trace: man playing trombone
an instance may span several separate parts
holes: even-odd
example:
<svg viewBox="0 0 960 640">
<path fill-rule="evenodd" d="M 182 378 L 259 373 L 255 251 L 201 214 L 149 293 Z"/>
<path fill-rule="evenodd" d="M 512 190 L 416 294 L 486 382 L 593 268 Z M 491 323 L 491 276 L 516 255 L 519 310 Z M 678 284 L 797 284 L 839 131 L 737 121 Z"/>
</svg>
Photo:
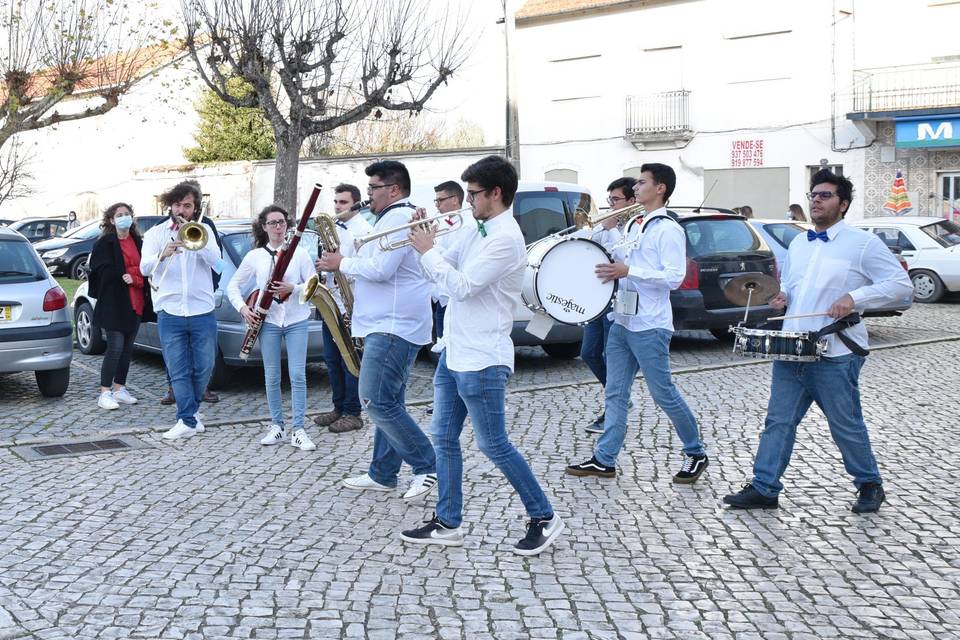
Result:
<svg viewBox="0 0 960 640">
<path fill-rule="evenodd" d="M 324 254 L 315 266 L 322 271 L 339 271 L 355 280 L 355 299 L 351 327 L 353 337 L 365 340 L 359 380 L 360 401 L 375 425 L 372 459 L 367 473 L 344 480 L 344 486 L 356 490 L 391 491 L 396 487 L 401 464 L 405 461 L 413 468 L 414 478 L 403 498 L 408 501 L 424 496 L 436 485 L 436 460 L 431 442 L 405 409 L 405 391 L 410 369 L 421 347 L 431 341 L 430 287 L 420 270 L 416 254 L 409 246 L 387 249 L 386 241 L 403 238 L 415 206 L 409 203 L 410 179 L 406 166 L 396 161 L 380 161 L 370 165 L 364 170 L 369 179 L 367 191 L 371 209 L 378 217 L 373 231 L 385 242 L 366 242 L 354 257 L 344 257 L 340 251 Z"/>
<path fill-rule="evenodd" d="M 161 196 L 160 201 L 170 214 L 170 221 L 153 227 L 144 234 L 140 268 L 143 275 L 150 277 L 162 351 L 177 405 L 177 423 L 162 436 L 169 440 L 190 437 L 205 429 L 198 418 L 198 410 L 214 365 L 217 346 L 217 324 L 214 314 L 213 271 L 220 271 L 221 253 L 210 226 L 193 222 L 200 210 L 201 194 L 195 183 L 181 182 Z M 189 228 L 200 239 L 184 242 L 185 228 Z"/>
</svg>

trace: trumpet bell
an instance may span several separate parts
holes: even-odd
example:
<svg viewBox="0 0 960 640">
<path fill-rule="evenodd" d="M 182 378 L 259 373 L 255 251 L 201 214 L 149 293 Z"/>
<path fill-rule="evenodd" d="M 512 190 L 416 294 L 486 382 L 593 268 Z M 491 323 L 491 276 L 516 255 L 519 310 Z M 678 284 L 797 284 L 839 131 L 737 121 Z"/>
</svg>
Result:
<svg viewBox="0 0 960 640">
<path fill-rule="evenodd" d="M 195 222 L 190 222 L 181 226 L 178 234 L 178 238 L 183 244 L 185 249 L 192 251 L 200 250 L 205 247 L 208 241 L 208 233 L 206 227 L 199 223 Z"/>
</svg>

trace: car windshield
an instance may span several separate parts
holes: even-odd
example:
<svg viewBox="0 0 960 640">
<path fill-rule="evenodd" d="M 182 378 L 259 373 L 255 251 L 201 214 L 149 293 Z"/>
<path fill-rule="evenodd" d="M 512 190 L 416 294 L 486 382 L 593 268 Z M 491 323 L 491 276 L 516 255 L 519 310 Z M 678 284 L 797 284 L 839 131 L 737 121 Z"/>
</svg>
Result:
<svg viewBox="0 0 960 640">
<path fill-rule="evenodd" d="M 795 223 L 772 223 L 763 225 L 764 230 L 780 245 L 784 248 L 788 248 L 793 239 L 799 234 L 806 230 L 805 228 Z"/>
<path fill-rule="evenodd" d="M 574 214 L 579 209 L 591 214 L 592 200 L 589 194 L 577 192 L 551 191 L 517 192 L 513 204 L 513 214 L 521 229 L 526 243 L 529 244 L 569 227 Z"/>
<path fill-rule="evenodd" d="M 960 226 L 948 220 L 942 220 L 935 223 L 921 227 L 922 231 L 937 242 L 943 247 L 948 248 L 960 244 Z"/>
<path fill-rule="evenodd" d="M 759 239 L 745 220 L 730 218 L 684 220 L 683 225 L 687 239 L 687 256 L 692 259 L 726 253 L 746 253 L 760 251 L 762 247 Z"/>
<path fill-rule="evenodd" d="M 21 238 L 11 238 L 9 239 L 0 239 L 0 284 L 44 280 L 47 276 L 46 269 L 36 256 L 30 244 Z"/>
<path fill-rule="evenodd" d="M 95 238 L 100 235 L 100 220 L 94 220 L 84 225 L 67 231 L 58 237 L 66 238 L 83 239 Z"/>
</svg>

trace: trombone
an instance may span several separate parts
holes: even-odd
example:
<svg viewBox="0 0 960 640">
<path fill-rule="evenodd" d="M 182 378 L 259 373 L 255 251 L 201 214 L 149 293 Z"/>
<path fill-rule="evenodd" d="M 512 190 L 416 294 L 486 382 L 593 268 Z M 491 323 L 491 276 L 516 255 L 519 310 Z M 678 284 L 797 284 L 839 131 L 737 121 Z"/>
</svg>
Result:
<svg viewBox="0 0 960 640">
<path fill-rule="evenodd" d="M 189 251 L 196 251 L 205 247 L 209 239 L 207 229 L 201 224 L 203 216 L 201 212 L 200 218 L 196 221 L 185 222 L 183 218 L 178 215 L 175 219 L 180 226 L 177 235 L 177 240 L 183 243 L 183 248 Z M 157 292 L 169 268 L 165 266 L 159 280 L 154 285 L 154 277 L 163 260 L 158 260 L 148 277 L 152 290 Z"/>
<path fill-rule="evenodd" d="M 637 203 L 617 210 L 608 210 L 593 216 L 581 209 L 577 210 L 574 217 L 575 223 L 574 228 L 580 230 L 589 229 L 610 219 L 616 217 L 619 224 L 626 224 L 629 219 L 644 212 L 645 210 L 642 204 Z"/>
<path fill-rule="evenodd" d="M 356 238 L 353 243 L 357 250 L 370 242 L 378 240 L 378 245 L 382 251 L 391 251 L 410 246 L 411 242 L 408 238 L 390 243 L 384 244 L 387 237 L 403 230 L 411 230 L 416 227 L 432 225 L 443 220 L 448 221 L 448 226 L 439 228 L 436 233 L 437 237 L 451 233 L 460 229 L 463 224 L 463 212 L 473 209 L 471 207 L 466 207 L 455 211 L 417 220 L 413 220 L 405 224 Z M 457 222 L 450 222 L 453 218 Z"/>
</svg>

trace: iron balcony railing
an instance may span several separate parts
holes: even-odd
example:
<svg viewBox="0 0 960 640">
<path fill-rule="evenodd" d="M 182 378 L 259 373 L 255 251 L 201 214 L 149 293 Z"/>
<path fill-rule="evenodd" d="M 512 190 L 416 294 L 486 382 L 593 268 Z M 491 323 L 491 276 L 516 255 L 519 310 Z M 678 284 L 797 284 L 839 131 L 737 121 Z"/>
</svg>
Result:
<svg viewBox="0 0 960 640">
<path fill-rule="evenodd" d="M 692 134 L 690 123 L 690 91 L 680 90 L 641 96 L 627 96 L 626 105 L 626 138 L 636 141 L 689 138 Z"/>
<path fill-rule="evenodd" d="M 878 69 L 854 71 L 853 112 L 865 112 L 892 111 L 956 107 L 960 106 L 960 63 L 942 63 L 936 64 L 911 65 Z"/>
</svg>

